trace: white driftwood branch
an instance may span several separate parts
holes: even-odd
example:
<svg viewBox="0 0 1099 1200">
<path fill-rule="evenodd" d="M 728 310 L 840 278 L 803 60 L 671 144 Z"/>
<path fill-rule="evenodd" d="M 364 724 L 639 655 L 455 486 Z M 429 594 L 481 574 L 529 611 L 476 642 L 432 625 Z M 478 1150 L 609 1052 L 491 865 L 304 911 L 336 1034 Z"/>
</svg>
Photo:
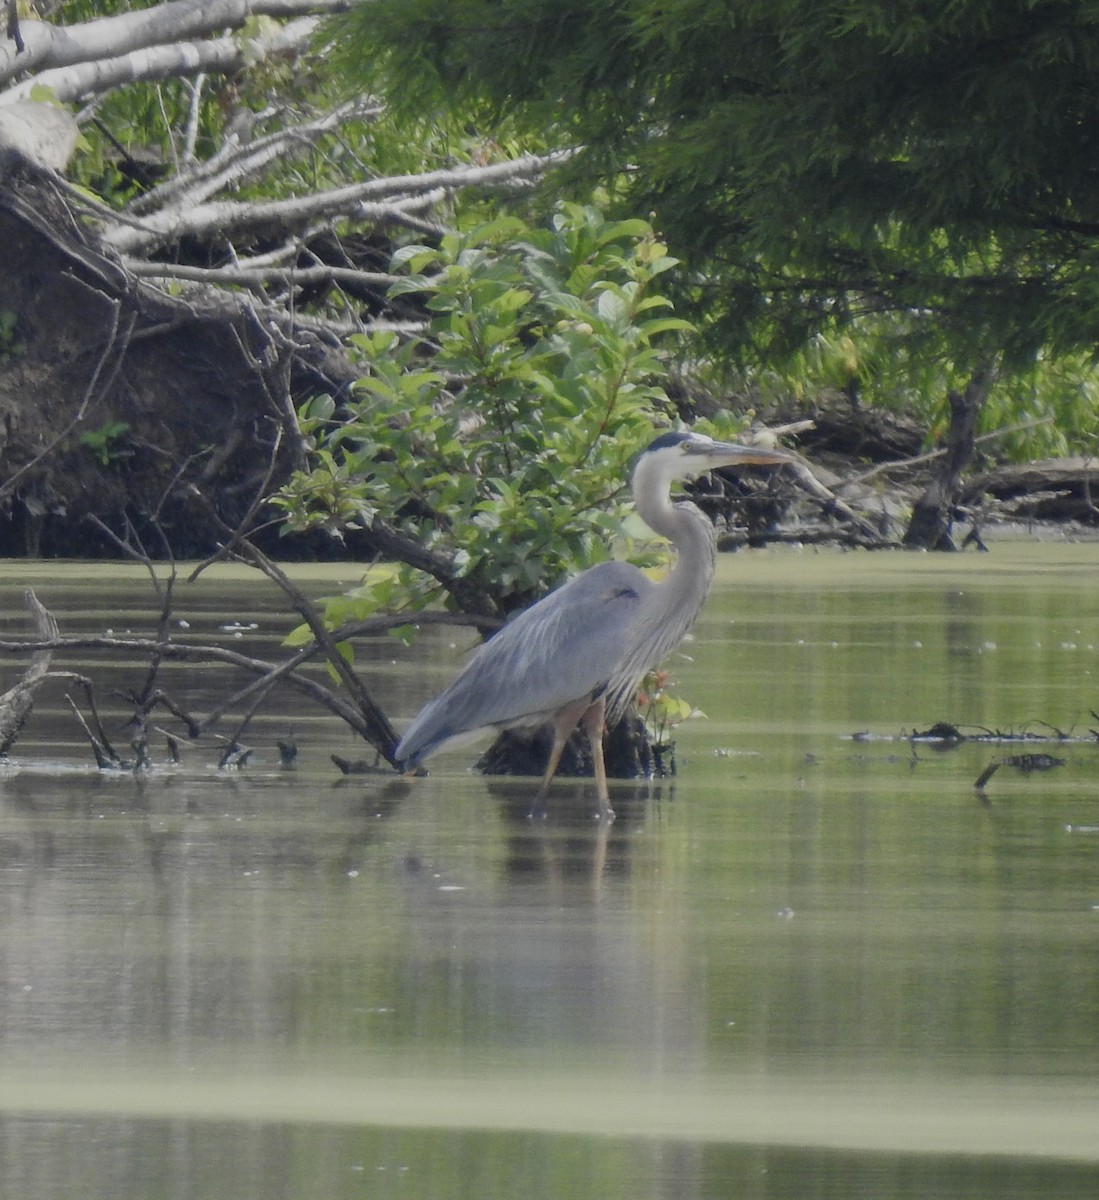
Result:
<svg viewBox="0 0 1099 1200">
<path fill-rule="evenodd" d="M 139 277 L 176 279 L 199 283 L 252 287 L 278 283 L 286 287 L 327 281 L 373 287 L 387 287 L 398 281 L 399 276 L 326 265 L 300 268 L 271 266 L 255 268 L 246 262 L 236 267 L 206 268 L 177 264 L 154 262 L 142 259 L 123 258 L 123 264 L 131 274 Z"/>
<path fill-rule="evenodd" d="M 28 71 L 43 71 L 117 57 L 157 46 L 194 39 L 242 26 L 250 16 L 289 18 L 340 11 L 350 7 L 348 0 L 173 0 L 144 10 L 103 18 L 66 27 L 28 19 L 19 22 L 25 50 L 17 55 L 14 42 L 0 42 L 0 85 Z"/>
<path fill-rule="evenodd" d="M 393 332 L 403 336 L 416 337 L 426 334 L 428 327 L 427 322 L 408 320 L 394 320 L 379 318 L 359 321 L 326 317 L 322 319 L 314 318 L 302 313 L 295 313 L 294 318 L 294 328 L 313 331 L 323 336 L 333 336 L 346 337 L 367 332 Z"/>
<path fill-rule="evenodd" d="M 39 71 L 32 77 L 5 90 L 0 96 L 0 105 L 29 97 L 34 88 L 48 87 L 59 102 L 70 103 L 129 83 L 193 75 L 203 72 L 230 73 L 246 66 L 244 49 L 235 37 L 226 36 L 202 41 L 176 41 L 144 47 L 122 54 Z M 305 17 L 278 28 L 261 46 L 265 54 L 298 50 L 307 46 L 320 18 Z"/>
<path fill-rule="evenodd" d="M 278 129 L 244 144 L 232 141 L 207 160 L 196 162 L 183 173 L 138 197 L 125 208 L 132 217 L 170 207 L 180 208 L 201 203 L 230 186 L 257 175 L 268 165 L 294 151 L 313 145 L 321 135 L 352 119 L 366 119 L 379 115 L 383 108 L 377 101 L 367 98 L 346 103 L 310 121 Z"/>
<path fill-rule="evenodd" d="M 139 225 L 116 226 L 105 230 L 102 239 L 124 254 L 150 253 L 160 246 L 185 235 L 201 235 L 216 229 L 224 234 L 255 226 L 294 226 L 304 221 L 350 214 L 383 218 L 398 217 L 407 208 L 463 187 L 507 184 L 535 177 L 562 158 L 561 154 L 531 155 L 487 166 L 468 166 L 372 180 L 301 197 L 267 202 L 220 201 L 196 205 L 175 205 L 146 217 Z"/>
<path fill-rule="evenodd" d="M 31 711 L 38 687 L 48 674 L 52 656 L 52 649 L 40 649 L 34 653 L 31 663 L 20 680 L 0 696 L 0 755 L 5 754 L 11 747 Z M 25 600 L 35 626 L 38 639 L 47 642 L 57 638 L 59 634 L 56 620 L 42 605 L 33 591 L 28 589 L 25 594 Z"/>
<path fill-rule="evenodd" d="M 80 135 L 80 130 L 76 121 L 68 111 L 52 104 L 24 101 L 0 107 L 0 149 L 13 151 L 22 157 L 57 172 L 64 172 Z"/>
<path fill-rule="evenodd" d="M 201 103 L 207 77 L 205 72 L 200 72 L 190 84 L 190 101 L 181 157 L 183 162 L 190 164 L 195 162 L 197 156 L 196 152 L 200 123 Z"/>
</svg>

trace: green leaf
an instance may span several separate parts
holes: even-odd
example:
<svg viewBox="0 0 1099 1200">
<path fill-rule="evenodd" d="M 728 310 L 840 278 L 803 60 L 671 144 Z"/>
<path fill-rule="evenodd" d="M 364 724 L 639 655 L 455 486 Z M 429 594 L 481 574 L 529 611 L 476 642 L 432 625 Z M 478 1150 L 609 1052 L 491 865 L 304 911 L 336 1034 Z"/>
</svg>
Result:
<svg viewBox="0 0 1099 1200">
<path fill-rule="evenodd" d="M 284 638 L 281 644 L 287 648 L 295 649 L 303 647 L 315 640 L 311 629 L 307 624 L 303 623 L 294 628 Z"/>
<path fill-rule="evenodd" d="M 349 666 L 354 664 L 354 646 L 348 641 L 343 641 L 334 644 L 334 649 L 340 658 Z M 333 682 L 338 684 L 342 681 L 338 668 L 330 661 L 326 661 L 325 666 L 327 672 Z"/>
<path fill-rule="evenodd" d="M 657 319 L 645 322 L 641 326 L 642 333 L 648 338 L 654 337 L 661 333 L 674 331 L 690 333 L 695 329 L 692 323 L 681 318 L 669 318 Z"/>
</svg>

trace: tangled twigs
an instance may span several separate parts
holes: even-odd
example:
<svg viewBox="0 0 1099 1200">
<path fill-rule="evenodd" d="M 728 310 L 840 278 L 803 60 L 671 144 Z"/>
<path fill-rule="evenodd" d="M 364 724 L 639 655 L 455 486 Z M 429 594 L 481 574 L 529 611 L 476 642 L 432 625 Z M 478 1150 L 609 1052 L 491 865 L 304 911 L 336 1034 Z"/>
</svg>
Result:
<svg viewBox="0 0 1099 1200">
<path fill-rule="evenodd" d="M 65 698 L 88 740 L 97 763 L 100 769 L 120 769 L 123 765 L 122 761 L 105 736 L 99 738 L 93 731 L 81 711 L 70 695 L 66 693 Z M 102 728 L 96 716 L 96 723 L 102 735 Z"/>
<path fill-rule="evenodd" d="M 254 567 L 277 585 L 311 630 L 317 650 L 323 654 L 352 699 L 356 719 L 349 722 L 379 753 L 392 766 L 397 767 L 394 752 L 399 738 L 384 712 L 374 700 L 362 679 L 346 659 L 335 636 L 326 626 L 316 608 L 280 567 L 257 547 L 246 534 L 267 491 L 262 489 L 240 525 L 233 529 L 225 523 L 205 495 L 193 485 L 190 493 L 204 508 L 208 516 L 226 531 L 226 543 L 218 555 L 197 567 L 190 577 L 194 579 L 216 559 L 230 557 Z M 345 704 L 345 710 L 353 707 Z"/>
<path fill-rule="evenodd" d="M 381 751 L 379 744 L 390 730 L 390 748 L 395 742 L 388 721 L 380 710 L 371 712 L 299 671 L 302 666 L 324 654 L 324 648 L 316 641 L 277 663 L 254 657 L 223 646 L 176 642 L 166 635 L 152 638 L 107 636 L 61 636 L 51 615 L 40 605 L 41 615 L 36 621 L 36 640 L 0 640 L 0 651 L 35 655 L 31 685 L 27 682 L 32 672 L 0 698 L 0 733 L 5 733 L 5 747 L 10 748 L 29 712 L 34 690 L 43 679 L 69 679 L 82 690 L 89 719 L 79 718 L 100 766 L 115 768 L 125 765 L 102 726 L 91 681 L 81 674 L 48 670 L 50 656 L 58 651 L 97 650 L 130 656 L 145 655 L 154 662 L 212 662 L 257 676 L 253 683 L 217 705 L 205 718 L 188 713 L 160 688 L 147 686 L 140 692 L 124 693 L 136 712 L 127 729 L 139 760 L 143 759 L 147 717 L 154 707 L 163 707 L 181 721 L 192 739 L 206 733 L 225 712 L 247 699 L 250 704 L 237 736 L 255 713 L 259 701 L 280 683 L 292 688 L 343 720 L 351 729 Z M 76 702 L 69 696 L 69 705 L 77 712 Z"/>
<path fill-rule="evenodd" d="M 353 699 L 362 719 L 362 728 L 366 738 L 392 766 L 396 767 L 395 750 L 399 738 L 385 714 L 373 699 L 359 675 L 348 662 L 332 634 L 327 628 L 316 609 L 286 575 L 282 569 L 245 538 L 236 538 L 235 553 L 253 565 L 279 586 L 309 627 L 317 644 Z"/>
</svg>

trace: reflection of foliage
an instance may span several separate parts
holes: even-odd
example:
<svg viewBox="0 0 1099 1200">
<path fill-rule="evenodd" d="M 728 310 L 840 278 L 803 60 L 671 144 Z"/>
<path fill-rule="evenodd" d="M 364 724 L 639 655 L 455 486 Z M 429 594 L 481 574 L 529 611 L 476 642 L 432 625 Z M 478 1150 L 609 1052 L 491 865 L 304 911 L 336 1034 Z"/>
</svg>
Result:
<svg viewBox="0 0 1099 1200">
<path fill-rule="evenodd" d="M 298 474 L 278 498 L 291 529 L 360 527 L 407 552 L 399 570 L 338 601 L 331 616 L 342 621 L 384 608 L 421 608 L 441 592 L 451 607 L 470 609 L 480 597 L 482 610 L 505 614 L 562 580 L 569 572 L 609 557 L 614 539 L 621 536 L 621 509 L 628 459 L 651 435 L 653 423 L 669 406 L 661 385 L 661 336 L 686 328 L 685 322 L 663 314 L 668 305 L 653 285 L 674 263 L 645 221 L 605 222 L 596 210 L 564 204 L 546 229 L 531 228 L 514 218 L 502 218 L 463 234 L 446 234 L 438 247 L 412 246 L 397 252 L 394 269 L 406 272 L 393 290 L 419 297 L 431 315 L 427 332 L 415 343 L 381 331 L 357 339 L 364 370 L 355 401 L 345 409 L 324 398 L 306 407 L 301 424 L 314 449 L 311 468 Z"/>
</svg>

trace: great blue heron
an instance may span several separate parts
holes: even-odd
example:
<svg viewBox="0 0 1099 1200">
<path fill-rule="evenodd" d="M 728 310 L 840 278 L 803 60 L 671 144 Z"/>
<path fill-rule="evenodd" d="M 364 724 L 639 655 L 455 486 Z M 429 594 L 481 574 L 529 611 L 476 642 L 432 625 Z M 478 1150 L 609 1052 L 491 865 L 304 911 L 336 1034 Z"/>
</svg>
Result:
<svg viewBox="0 0 1099 1200">
<path fill-rule="evenodd" d="M 676 565 L 665 580 L 655 584 L 636 565 L 609 560 L 586 570 L 517 616 L 475 652 L 456 679 L 420 711 L 396 748 L 395 759 L 409 772 L 444 747 L 456 745 L 488 730 L 553 725 L 552 750 L 531 813 L 540 815 L 564 746 L 573 729 L 581 723 L 589 740 L 602 820 L 611 819 L 602 743 L 605 722 L 617 720 L 627 709 L 643 676 L 677 646 L 699 613 L 714 575 L 717 542 L 711 521 L 691 502 L 671 502 L 670 485 L 717 468 L 753 464 L 776 465 L 797 461 L 786 452 L 717 441 L 696 433 L 670 432 L 657 437 L 637 458 L 630 481 L 637 512 L 654 531 L 670 540 L 676 551 Z"/>
</svg>

